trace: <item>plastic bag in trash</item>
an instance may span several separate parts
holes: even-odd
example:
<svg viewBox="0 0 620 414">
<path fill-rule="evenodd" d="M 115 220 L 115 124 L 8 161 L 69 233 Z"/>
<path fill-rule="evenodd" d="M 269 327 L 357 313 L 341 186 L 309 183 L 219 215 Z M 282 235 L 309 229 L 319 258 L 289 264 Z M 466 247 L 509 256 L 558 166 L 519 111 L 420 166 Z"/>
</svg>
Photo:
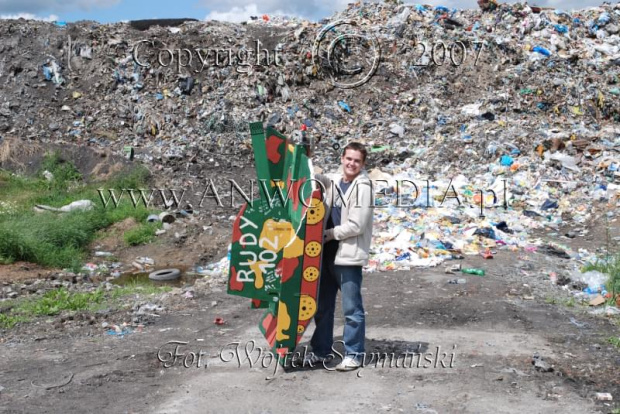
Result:
<svg viewBox="0 0 620 414">
<path fill-rule="evenodd" d="M 497 239 L 496 235 L 493 229 L 491 228 L 478 228 L 474 233 L 474 235 L 479 235 L 486 238 L 493 239 L 493 240 Z"/>
<path fill-rule="evenodd" d="M 579 281 L 588 284 L 588 288 L 593 291 L 599 291 L 604 289 L 604 286 L 607 281 L 609 277 L 608 275 L 599 271 L 592 270 L 584 273 L 578 273 L 573 277 Z"/>
<path fill-rule="evenodd" d="M 551 52 L 545 48 L 540 46 L 535 46 L 532 50 L 545 56 L 551 56 Z"/>
<path fill-rule="evenodd" d="M 558 208 L 558 204 L 557 201 L 550 200 L 546 200 L 543 204 L 540 209 L 543 211 L 544 211 L 552 209 L 556 209 Z"/>
</svg>

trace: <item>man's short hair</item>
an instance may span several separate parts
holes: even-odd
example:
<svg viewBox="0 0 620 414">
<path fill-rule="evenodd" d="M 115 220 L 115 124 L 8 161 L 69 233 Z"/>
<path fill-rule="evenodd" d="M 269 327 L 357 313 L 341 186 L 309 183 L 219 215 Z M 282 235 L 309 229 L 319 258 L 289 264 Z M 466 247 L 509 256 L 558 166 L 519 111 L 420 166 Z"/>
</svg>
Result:
<svg viewBox="0 0 620 414">
<path fill-rule="evenodd" d="M 359 151 L 362 155 L 363 158 L 362 161 L 365 162 L 368 154 L 366 149 L 364 145 L 358 142 L 350 142 L 345 146 L 343 150 L 342 155 L 343 157 L 345 155 L 347 150 L 350 149 L 355 151 Z"/>
</svg>

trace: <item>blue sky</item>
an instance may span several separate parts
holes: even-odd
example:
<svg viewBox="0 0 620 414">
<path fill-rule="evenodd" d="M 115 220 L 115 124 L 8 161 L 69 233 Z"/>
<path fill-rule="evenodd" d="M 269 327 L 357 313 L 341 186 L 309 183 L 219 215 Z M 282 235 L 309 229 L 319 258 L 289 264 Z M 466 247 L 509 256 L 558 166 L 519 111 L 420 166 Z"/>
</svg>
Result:
<svg viewBox="0 0 620 414">
<path fill-rule="evenodd" d="M 23 17 L 50 20 L 58 20 L 70 22 L 80 20 L 93 20 L 103 23 L 140 19 L 189 17 L 199 19 L 213 19 L 231 21 L 243 21 L 248 19 L 250 15 L 275 14 L 284 14 L 316 20 L 330 16 L 334 11 L 344 9 L 351 0 L 230 0 L 226 2 L 219 0 L 151 0 L 147 1 L 127 0 L 0 0 L 0 18 Z M 582 0 L 542 0 L 537 2 L 530 1 L 531 4 L 567 10 L 599 5 L 602 1 Z M 417 1 L 409 0 L 404 3 L 426 3 L 462 8 L 476 8 L 476 0 L 433 0 Z"/>
</svg>

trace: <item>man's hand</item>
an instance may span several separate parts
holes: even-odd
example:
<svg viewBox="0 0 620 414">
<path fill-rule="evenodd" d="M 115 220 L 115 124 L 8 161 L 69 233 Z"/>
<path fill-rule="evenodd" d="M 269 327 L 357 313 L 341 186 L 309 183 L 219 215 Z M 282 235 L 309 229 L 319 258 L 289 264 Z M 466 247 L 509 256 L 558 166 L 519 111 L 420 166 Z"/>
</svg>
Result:
<svg viewBox="0 0 620 414">
<path fill-rule="evenodd" d="M 331 229 L 327 229 L 324 234 L 324 242 L 328 242 L 332 240 L 334 240 L 334 230 L 332 227 Z"/>
</svg>

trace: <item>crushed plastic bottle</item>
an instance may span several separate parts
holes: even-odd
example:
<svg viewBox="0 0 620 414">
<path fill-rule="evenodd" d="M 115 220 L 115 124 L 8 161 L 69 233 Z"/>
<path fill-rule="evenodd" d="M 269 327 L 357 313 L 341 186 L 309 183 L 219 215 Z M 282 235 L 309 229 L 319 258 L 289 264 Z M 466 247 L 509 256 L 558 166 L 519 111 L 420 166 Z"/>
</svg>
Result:
<svg viewBox="0 0 620 414">
<path fill-rule="evenodd" d="M 540 46 L 535 46 L 532 50 L 535 52 L 539 53 L 547 57 L 551 56 L 551 52 L 545 48 Z"/>
<path fill-rule="evenodd" d="M 462 273 L 474 275 L 483 276 L 485 275 L 485 271 L 481 269 L 471 268 L 465 268 L 461 269 L 461 271 Z"/>
</svg>

